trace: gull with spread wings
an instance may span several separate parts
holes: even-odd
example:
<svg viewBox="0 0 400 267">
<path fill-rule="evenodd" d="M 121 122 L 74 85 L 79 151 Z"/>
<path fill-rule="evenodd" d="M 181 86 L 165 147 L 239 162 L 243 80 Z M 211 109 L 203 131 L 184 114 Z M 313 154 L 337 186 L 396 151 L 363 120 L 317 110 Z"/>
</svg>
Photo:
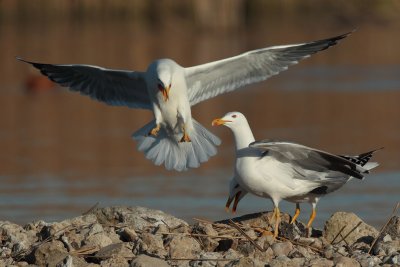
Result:
<svg viewBox="0 0 400 267">
<path fill-rule="evenodd" d="M 146 157 L 158 165 L 164 164 L 167 169 L 173 169 L 181 171 L 197 167 L 217 153 L 216 146 L 220 145 L 220 140 L 191 117 L 191 106 L 221 94 L 229 92 L 247 85 L 265 80 L 303 59 L 321 50 L 325 50 L 350 34 L 348 33 L 327 39 L 299 44 L 276 46 L 250 51 L 234 57 L 187 68 L 181 66 L 171 59 L 162 59 L 152 62 L 145 72 L 108 69 L 96 66 L 79 64 L 61 65 L 38 63 L 18 58 L 22 61 L 31 64 L 54 82 L 97 100 L 113 105 L 152 110 L 154 115 L 155 119 L 134 133 L 133 137 L 138 143 L 138 150 L 143 151 Z"/>
</svg>

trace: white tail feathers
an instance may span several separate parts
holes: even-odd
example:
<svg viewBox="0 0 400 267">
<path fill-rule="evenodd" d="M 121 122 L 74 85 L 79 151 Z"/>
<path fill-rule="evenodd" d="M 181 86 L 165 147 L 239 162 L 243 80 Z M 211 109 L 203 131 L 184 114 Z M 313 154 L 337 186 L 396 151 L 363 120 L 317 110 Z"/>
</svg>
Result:
<svg viewBox="0 0 400 267">
<path fill-rule="evenodd" d="M 132 135 L 132 138 L 138 142 L 138 150 L 143 151 L 146 157 L 147 158 L 154 162 L 155 165 L 160 165 L 164 163 L 166 169 L 170 170 L 174 169 L 178 171 L 183 171 L 191 168 L 195 168 L 199 167 L 201 163 L 206 162 L 209 158 L 217 153 L 216 147 L 221 143 L 220 139 L 214 135 L 193 119 L 194 128 L 190 135 L 191 142 L 176 142 L 177 138 L 168 136 L 162 127 L 156 137 L 152 136 L 147 136 L 151 129 L 153 129 L 156 125 L 154 120 L 147 124 Z"/>
<path fill-rule="evenodd" d="M 378 165 L 379 167 L 379 163 L 375 162 L 369 162 L 367 163 L 362 167 L 368 171 L 372 169 L 377 167 Z"/>
</svg>

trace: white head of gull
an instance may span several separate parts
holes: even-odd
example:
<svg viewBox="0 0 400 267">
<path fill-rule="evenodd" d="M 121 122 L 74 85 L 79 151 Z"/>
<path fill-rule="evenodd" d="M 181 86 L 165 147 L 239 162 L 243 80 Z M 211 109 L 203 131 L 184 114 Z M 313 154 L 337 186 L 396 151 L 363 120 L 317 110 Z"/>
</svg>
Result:
<svg viewBox="0 0 400 267">
<path fill-rule="evenodd" d="M 229 112 L 224 117 L 216 119 L 212 122 L 212 126 L 223 125 L 231 129 L 234 135 L 236 147 L 236 159 L 234 176 L 230 183 L 230 193 L 226 206 L 227 210 L 234 200 L 232 211 L 236 211 L 238 203 L 248 192 L 260 197 L 272 199 L 274 207 L 274 215 L 275 221 L 274 236 L 278 236 L 278 227 L 280 219 L 279 202 L 285 200 L 296 203 L 296 212 L 292 219 L 293 224 L 300 212 L 299 203 L 304 202 L 312 203 L 312 213 L 306 227 L 310 227 L 316 215 L 316 204 L 321 197 L 340 188 L 351 178 L 363 179 L 364 175 L 379 164 L 372 162 L 368 162 L 375 150 L 356 156 L 345 156 L 337 155 L 291 142 L 281 142 L 264 140 L 256 142 L 248 122 L 244 115 L 239 112 Z"/>
</svg>

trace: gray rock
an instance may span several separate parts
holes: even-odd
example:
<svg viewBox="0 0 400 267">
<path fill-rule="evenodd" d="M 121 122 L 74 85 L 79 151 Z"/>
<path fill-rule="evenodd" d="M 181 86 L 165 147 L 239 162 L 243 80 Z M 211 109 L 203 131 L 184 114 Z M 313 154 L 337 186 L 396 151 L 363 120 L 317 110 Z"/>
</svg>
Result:
<svg viewBox="0 0 400 267">
<path fill-rule="evenodd" d="M 56 267 L 87 267 L 88 265 L 88 263 L 82 258 L 74 256 L 68 255 L 62 260 L 56 264 Z"/>
<path fill-rule="evenodd" d="M 232 261 L 225 265 L 227 267 L 264 267 L 265 265 L 265 264 L 256 259 L 255 259 L 248 257 L 243 257 L 238 260 Z"/>
<path fill-rule="evenodd" d="M 272 246 L 272 250 L 273 250 L 275 256 L 279 257 L 280 256 L 286 256 L 290 253 L 293 248 L 293 244 L 288 241 L 284 241 L 286 242 L 276 243 L 275 242 Z"/>
<path fill-rule="evenodd" d="M 113 224 L 122 223 L 127 224 L 131 227 L 136 231 L 140 231 L 147 227 L 154 227 L 163 224 L 167 224 L 171 228 L 177 227 L 182 224 L 187 225 L 186 222 L 171 215 L 165 213 L 159 210 L 155 210 L 142 207 L 127 207 L 118 206 L 114 207 L 98 208 L 92 211 L 92 214 L 96 215 L 100 223 L 105 224 Z"/>
<path fill-rule="evenodd" d="M 335 253 L 335 250 L 333 246 L 331 245 L 327 246 L 326 246 L 324 250 L 324 257 L 327 259 L 332 259 Z"/>
<path fill-rule="evenodd" d="M 185 224 L 181 224 L 169 230 L 173 233 L 189 233 L 191 229 L 189 226 L 190 225 Z"/>
<path fill-rule="evenodd" d="M 311 238 L 301 237 L 295 241 L 301 244 L 305 244 L 303 245 L 308 246 L 321 250 L 322 250 L 324 246 L 323 245 L 323 240 L 320 239 L 322 238 Z"/>
<path fill-rule="evenodd" d="M 295 258 L 291 259 L 291 264 L 294 266 L 304 266 L 306 261 L 306 259 L 304 258 Z"/>
<path fill-rule="evenodd" d="M 202 250 L 200 244 L 194 238 L 187 236 L 174 236 L 170 239 L 169 246 L 169 258 L 196 258 L 197 256 L 201 251 Z"/>
<path fill-rule="evenodd" d="M 241 242 L 238 244 L 237 251 L 241 254 L 242 254 L 246 257 L 252 257 L 254 254 L 256 250 L 256 249 L 253 244 L 252 244 L 249 242 Z"/>
<path fill-rule="evenodd" d="M 301 246 L 296 246 L 288 255 L 289 258 L 303 258 L 308 260 L 316 257 L 313 251 L 308 248 Z"/>
<path fill-rule="evenodd" d="M 357 251 L 366 253 L 368 252 L 370 248 L 370 244 L 368 244 L 362 241 L 358 241 L 354 243 L 351 247 L 351 248 L 353 251 Z"/>
<path fill-rule="evenodd" d="M 315 267 L 319 267 L 323 266 L 326 267 L 330 267 L 334 266 L 334 265 L 333 261 L 323 258 L 318 258 L 310 260 L 308 265 L 306 266 Z"/>
<path fill-rule="evenodd" d="M 247 236 L 254 240 L 258 237 L 253 229 L 249 229 L 244 232 L 248 235 Z"/>
<path fill-rule="evenodd" d="M 111 239 L 107 234 L 103 233 L 99 233 L 99 234 L 92 235 L 87 237 L 83 242 L 86 247 L 95 247 L 99 249 L 100 249 L 109 245 L 112 244 L 112 240 Z"/>
<path fill-rule="evenodd" d="M 284 255 L 281 255 L 272 260 L 269 264 L 270 267 L 285 267 L 289 266 L 292 267 L 291 264 L 291 259 Z"/>
<path fill-rule="evenodd" d="M 135 242 L 133 242 L 134 244 L 133 249 L 133 253 L 136 255 L 141 254 L 145 254 L 153 256 L 160 258 L 164 258 L 167 254 L 167 252 L 164 247 L 162 238 L 159 236 L 153 235 L 149 233 L 144 233 L 141 235 L 141 239 L 139 239 Z"/>
<path fill-rule="evenodd" d="M 301 237 L 302 236 L 306 236 L 306 228 L 301 222 L 297 222 L 293 224 L 285 222 L 281 222 L 280 227 L 279 225 L 280 236 L 282 236 L 290 240 L 295 240 Z M 300 225 L 300 229 L 299 227 Z"/>
<path fill-rule="evenodd" d="M 106 234 L 112 241 L 112 243 L 117 243 L 121 242 L 121 238 L 119 234 L 116 233 L 117 230 L 113 227 L 108 227 L 104 229 L 104 234 Z"/>
<path fill-rule="evenodd" d="M 383 262 L 377 257 L 369 256 L 369 254 L 363 254 L 359 256 L 357 256 L 355 257 L 358 262 L 359 262 L 362 267 L 373 267 L 381 264 Z"/>
<path fill-rule="evenodd" d="M 2 258 L 4 259 L 0 259 L 0 267 L 6 267 L 13 266 L 14 260 L 11 258 Z"/>
<path fill-rule="evenodd" d="M 253 255 L 251 256 L 258 260 L 262 262 L 269 262 L 274 258 L 274 254 L 272 248 L 270 247 L 268 247 L 265 251 L 255 250 Z"/>
<path fill-rule="evenodd" d="M 386 255 L 390 256 L 395 254 L 399 254 L 400 252 L 400 238 L 399 240 L 395 240 L 387 242 L 377 242 L 375 246 L 374 245 L 373 254 L 376 255 L 381 255 L 386 256 Z"/>
<path fill-rule="evenodd" d="M 102 225 L 98 223 L 94 223 L 89 226 L 91 227 L 89 227 L 86 235 L 88 236 L 97 234 L 105 232 L 104 231 L 104 229 Z"/>
<path fill-rule="evenodd" d="M 393 240 L 389 234 L 387 234 L 383 237 L 382 241 L 384 242 L 388 242 Z"/>
<path fill-rule="evenodd" d="M 95 255 L 96 258 L 102 259 L 106 259 L 114 257 L 121 257 L 127 259 L 133 259 L 135 255 L 134 255 L 132 251 L 133 245 L 130 243 L 124 243 L 123 242 L 119 243 L 111 244 L 99 250 Z"/>
<path fill-rule="evenodd" d="M 345 241 L 338 242 L 342 239 L 340 236 L 335 240 L 334 244 L 341 244 L 343 245 L 347 243 L 351 245 L 360 239 L 364 238 L 369 238 L 370 242 L 378 235 L 378 231 L 371 226 L 365 223 L 358 217 L 354 213 L 340 212 L 335 212 L 331 217 L 325 224 L 324 231 L 324 237 L 331 243 L 338 234 L 343 227 L 345 227 L 341 234 L 345 237 Z"/>
<path fill-rule="evenodd" d="M 190 261 L 189 265 L 192 267 L 213 267 L 218 266 L 218 261 L 214 261 L 211 259 L 221 259 L 223 258 L 221 253 L 215 252 L 201 252 L 198 258 L 203 260 L 197 260 Z"/>
<path fill-rule="evenodd" d="M 333 260 L 334 263 L 336 267 L 357 267 L 361 265 L 355 260 L 355 259 L 347 257 L 341 256 L 339 257 L 335 257 Z"/>
<path fill-rule="evenodd" d="M 42 220 L 37 220 L 39 221 L 34 221 L 27 224 L 22 227 L 27 231 L 32 231 L 36 233 L 40 232 L 44 226 L 46 226 L 50 225 L 49 223 L 45 222 Z"/>
<path fill-rule="evenodd" d="M 48 242 L 43 244 L 36 249 L 34 253 L 35 263 L 36 264 L 40 266 L 56 266 L 58 263 L 63 261 L 68 255 L 68 253 L 62 242 L 61 242 L 57 240 L 53 240 L 55 241 Z"/>
<path fill-rule="evenodd" d="M 201 223 L 197 223 L 193 226 L 192 231 L 192 233 L 213 236 L 218 236 L 218 231 L 214 230 L 211 224 Z M 219 245 L 218 239 L 216 239 L 212 237 L 198 237 L 203 249 L 206 251 L 211 252 L 215 251 L 215 250 Z"/>
<path fill-rule="evenodd" d="M 3 243 L 2 247 L 6 247 L 12 249 L 12 253 L 15 255 L 29 249 L 37 240 L 36 233 L 31 230 L 26 230 L 22 227 L 16 224 L 6 221 L 2 221 L 0 224 L 0 232 L 2 236 L 2 243 Z M 6 256 L 5 254 L 1 256 Z"/>
<path fill-rule="evenodd" d="M 339 246 L 341 247 L 335 246 L 335 251 L 336 251 L 333 256 L 334 257 L 347 256 L 349 254 L 347 248 L 344 246 Z"/>
<path fill-rule="evenodd" d="M 129 267 L 130 265 L 127 260 L 123 257 L 119 256 L 117 256 L 101 261 L 100 264 L 101 267 L 109 267 L 113 266 L 124 267 Z"/>
<path fill-rule="evenodd" d="M 153 229 L 155 230 L 151 232 L 154 234 L 158 234 L 159 235 L 163 234 L 168 233 L 170 232 L 168 227 L 164 224 L 162 224 L 157 226 Z"/>
<path fill-rule="evenodd" d="M 91 230 L 91 226 L 97 223 L 97 217 L 91 214 L 89 214 L 58 222 L 54 223 L 45 225 L 40 232 L 42 239 L 45 239 L 49 237 L 58 237 L 66 232 L 70 232 L 71 229 L 79 228 L 79 232 L 84 236 L 88 232 Z"/>
<path fill-rule="evenodd" d="M 300 258 L 292 259 L 282 255 L 283 256 L 280 256 L 271 261 L 269 264 L 270 267 L 300 267 L 305 265 L 305 259 Z"/>
<path fill-rule="evenodd" d="M 393 216 L 390 220 L 388 224 L 385 228 L 382 234 L 383 236 L 389 234 L 393 240 L 400 240 L 400 217 L 398 216 Z"/>
<path fill-rule="evenodd" d="M 225 252 L 224 257 L 226 259 L 234 260 L 238 260 L 242 255 L 240 255 L 237 251 L 233 249 L 229 249 L 229 250 Z"/>
<path fill-rule="evenodd" d="M 390 257 L 386 262 L 385 260 L 385 263 L 392 264 L 400 264 L 400 256 L 398 253 L 397 255 L 391 256 Z"/>
<path fill-rule="evenodd" d="M 138 236 L 134 229 L 129 227 L 124 227 L 119 233 L 122 241 L 128 242 L 132 242 L 136 240 L 138 237 Z"/>
<path fill-rule="evenodd" d="M 151 257 L 147 255 L 139 255 L 131 262 L 130 267 L 155 267 L 153 266 L 162 267 L 169 267 L 170 265 L 165 261 L 161 259 L 155 257 Z"/>
</svg>

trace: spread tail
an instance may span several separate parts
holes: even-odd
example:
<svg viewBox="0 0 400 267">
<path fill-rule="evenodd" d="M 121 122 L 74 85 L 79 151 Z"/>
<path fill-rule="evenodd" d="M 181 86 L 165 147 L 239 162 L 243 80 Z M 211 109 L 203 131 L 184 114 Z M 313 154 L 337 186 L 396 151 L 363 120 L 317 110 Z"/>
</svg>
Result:
<svg viewBox="0 0 400 267">
<path fill-rule="evenodd" d="M 216 147 L 221 143 L 220 139 L 214 135 L 192 118 L 193 122 L 194 128 L 190 134 L 191 142 L 177 142 L 178 139 L 173 136 L 168 136 L 167 133 L 162 126 L 156 137 L 152 136 L 147 136 L 151 129 L 153 129 L 156 125 L 154 120 L 147 124 L 132 135 L 132 138 L 138 142 L 137 146 L 139 151 L 143 151 L 146 157 L 152 161 L 158 166 L 164 163 L 166 169 L 171 170 L 183 171 L 191 168 L 195 168 L 199 167 L 201 163 L 206 162 L 209 158 L 217 153 Z"/>
</svg>

